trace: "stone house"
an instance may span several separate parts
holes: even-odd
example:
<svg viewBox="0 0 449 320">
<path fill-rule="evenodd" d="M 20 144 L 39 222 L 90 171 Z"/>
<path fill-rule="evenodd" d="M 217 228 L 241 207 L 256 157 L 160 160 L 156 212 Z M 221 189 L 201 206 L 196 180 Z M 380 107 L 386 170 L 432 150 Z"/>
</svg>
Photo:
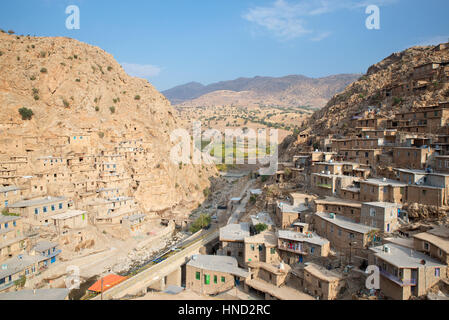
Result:
<svg viewBox="0 0 449 320">
<path fill-rule="evenodd" d="M 37 226 L 41 226 L 50 224 L 51 216 L 66 212 L 69 208 L 70 203 L 68 199 L 64 197 L 55 197 L 47 196 L 49 197 L 38 198 L 27 200 L 20 201 L 9 206 L 9 210 L 19 214 L 28 223 Z"/>
<path fill-rule="evenodd" d="M 307 263 L 306 267 L 304 267 L 304 291 L 312 296 L 317 297 L 321 300 L 336 300 L 341 290 L 345 287 L 346 283 L 343 276 L 333 271 L 328 270 L 323 267 L 313 263 Z"/>
<path fill-rule="evenodd" d="M 244 256 L 245 266 L 252 262 L 262 262 L 272 264 L 278 263 L 280 260 L 279 255 L 277 249 L 277 238 L 275 233 L 271 231 L 266 231 L 259 234 L 249 237 L 245 237 L 244 242 Z"/>
<path fill-rule="evenodd" d="M 429 159 L 433 153 L 433 149 L 429 148 L 422 148 L 395 147 L 393 150 L 393 163 L 397 166 L 402 168 L 417 169 L 425 169 L 429 163 Z"/>
<path fill-rule="evenodd" d="M 225 256 L 195 255 L 187 264 L 186 269 L 186 288 L 203 295 L 215 295 L 230 290 L 235 286 L 236 280 L 243 281 L 250 276 L 249 272 L 243 269 L 238 267 L 237 258 Z"/>
<path fill-rule="evenodd" d="M 314 205 L 314 211 L 317 212 L 334 213 L 352 220 L 355 222 L 360 223 L 362 205 L 360 202 L 348 200 L 343 200 L 339 198 L 329 197 L 324 198 L 326 199 L 317 199 L 313 201 Z"/>
<path fill-rule="evenodd" d="M 437 227 L 433 229 L 413 236 L 414 250 L 422 252 L 440 261 L 444 264 L 449 265 L 449 229 L 444 227 Z M 449 275 L 446 276 L 449 278 Z"/>
<path fill-rule="evenodd" d="M 16 216 L 6 216 L 0 215 L 0 261 L 11 258 L 15 255 L 20 253 L 24 250 L 27 245 L 27 238 L 24 234 L 22 222 L 23 218 Z"/>
<path fill-rule="evenodd" d="M 220 247 L 217 254 L 236 258 L 240 266 L 245 266 L 244 256 L 245 252 L 245 244 L 244 242 L 245 238 L 250 237 L 250 223 L 241 223 L 239 224 L 230 224 L 224 227 L 220 228 L 219 235 Z"/>
<path fill-rule="evenodd" d="M 371 202 L 367 203 L 363 203 L 361 210 L 361 223 L 372 227 L 380 229 L 383 233 L 391 233 L 395 231 L 399 228 L 398 212 L 402 206 L 394 203 L 378 202 Z"/>
<path fill-rule="evenodd" d="M 277 230 L 278 248 L 282 260 L 289 264 L 301 263 L 318 257 L 328 257 L 330 250 L 330 244 L 328 240 L 317 235 L 311 232 L 302 233 L 288 230 Z"/>
<path fill-rule="evenodd" d="M 396 244 L 391 243 L 386 245 L 370 248 L 369 265 L 376 265 L 380 271 L 380 289 L 384 295 L 396 300 L 409 300 L 412 296 L 419 297 L 425 295 L 431 287 L 447 276 L 447 265 L 444 264 L 422 253 Z"/>
<path fill-rule="evenodd" d="M 400 204 L 405 203 L 406 199 L 406 184 L 402 182 L 394 180 L 382 179 L 367 179 L 360 181 L 360 201 L 365 202 L 390 202 Z"/>
<path fill-rule="evenodd" d="M 366 249 L 372 240 L 371 233 L 378 231 L 378 229 L 351 221 L 352 220 L 342 217 L 340 217 L 332 213 L 328 213 L 316 212 L 311 219 L 311 224 L 318 235 L 329 240 L 332 247 L 344 254 L 353 258 L 366 259 L 367 255 Z"/>
</svg>

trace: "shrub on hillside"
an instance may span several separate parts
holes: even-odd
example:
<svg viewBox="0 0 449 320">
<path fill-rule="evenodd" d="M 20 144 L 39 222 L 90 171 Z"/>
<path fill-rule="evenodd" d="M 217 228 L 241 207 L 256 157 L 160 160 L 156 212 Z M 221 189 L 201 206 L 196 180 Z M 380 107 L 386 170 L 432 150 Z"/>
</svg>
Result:
<svg viewBox="0 0 449 320">
<path fill-rule="evenodd" d="M 23 120 L 31 120 L 31 119 L 34 114 L 32 110 L 24 107 L 19 109 L 19 112 L 22 117 Z"/>
</svg>

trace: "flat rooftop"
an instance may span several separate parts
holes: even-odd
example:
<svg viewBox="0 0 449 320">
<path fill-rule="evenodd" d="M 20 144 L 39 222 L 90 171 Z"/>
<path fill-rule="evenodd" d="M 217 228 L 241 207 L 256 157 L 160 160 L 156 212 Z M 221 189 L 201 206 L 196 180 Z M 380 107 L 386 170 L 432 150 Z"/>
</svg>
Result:
<svg viewBox="0 0 449 320">
<path fill-rule="evenodd" d="M 269 226 L 275 225 L 269 213 L 265 212 L 261 212 L 256 215 L 252 215 L 250 216 L 252 223 L 254 226 L 258 224 L 265 224 Z"/>
<path fill-rule="evenodd" d="M 28 200 L 20 201 L 11 205 L 7 206 L 10 208 L 21 208 L 35 206 L 48 204 L 62 201 L 66 201 L 68 199 L 65 197 L 44 197 L 40 198 L 37 198 Z"/>
<path fill-rule="evenodd" d="M 77 210 L 69 210 L 63 213 L 52 216 L 51 219 L 58 220 L 63 220 L 71 218 L 82 215 L 87 213 L 87 211 Z"/>
<path fill-rule="evenodd" d="M 362 204 L 374 207 L 383 208 L 401 208 L 402 206 L 398 204 L 394 203 L 382 202 L 366 202 Z"/>
<path fill-rule="evenodd" d="M 397 180 L 385 179 L 369 178 L 371 179 L 361 180 L 360 183 L 364 183 L 379 186 L 387 186 L 400 187 L 404 187 L 408 185 Z"/>
<path fill-rule="evenodd" d="M 296 206 L 288 204 L 289 203 L 279 202 L 278 205 L 282 212 L 295 213 L 303 212 L 304 211 L 309 210 L 309 206 L 308 208 L 305 204 L 302 204 L 302 203 Z"/>
<path fill-rule="evenodd" d="M 272 284 L 262 280 L 256 279 L 245 279 L 245 284 L 257 290 L 262 292 L 267 293 L 281 300 L 295 300 L 299 301 L 304 300 L 315 300 L 313 297 L 305 293 L 286 286 L 278 287 Z"/>
<path fill-rule="evenodd" d="M 377 257 L 399 268 L 418 268 L 424 266 L 421 262 L 424 260 L 426 262 L 425 267 L 444 267 L 447 266 L 437 261 L 422 253 L 396 244 L 391 243 L 386 245 L 390 248 L 390 252 L 384 252 L 384 246 L 380 246 L 371 248 L 370 249 L 374 254 Z"/>
<path fill-rule="evenodd" d="M 230 224 L 224 227 L 220 228 L 220 241 L 244 241 L 245 238 L 250 236 L 250 224 L 248 223 L 242 223 L 238 224 Z"/>
<path fill-rule="evenodd" d="M 246 278 L 250 275 L 248 271 L 238 267 L 238 263 L 236 258 L 232 257 L 225 256 L 203 255 L 196 255 L 186 264 L 189 266 L 207 270 L 211 271 L 222 272 L 227 273 Z"/>
<path fill-rule="evenodd" d="M 428 242 L 436 246 L 446 253 L 447 255 L 449 252 L 449 240 L 427 232 L 423 232 L 425 233 L 420 233 L 413 236 L 414 238 Z"/>
<path fill-rule="evenodd" d="M 322 246 L 328 243 L 330 242 L 326 239 L 321 237 L 313 233 L 309 233 L 308 232 L 309 236 L 303 233 L 287 230 L 277 230 L 277 235 L 279 239 L 283 239 L 302 242 L 305 242 L 317 245 Z"/>
<path fill-rule="evenodd" d="M 49 300 L 55 301 L 56 300 L 64 300 L 68 297 L 70 290 L 65 288 L 56 288 L 52 289 L 46 289 L 26 290 L 22 290 L 14 292 L 0 293 L 0 300 L 5 300 L 9 301 L 16 300 L 36 301 Z"/>
<path fill-rule="evenodd" d="M 22 189 L 16 186 L 5 186 L 7 187 L 1 186 L 0 189 L 0 193 L 3 193 L 17 191 Z"/>
<path fill-rule="evenodd" d="M 324 199 L 318 199 L 313 201 L 317 204 L 331 204 L 335 205 L 348 206 L 352 207 L 361 208 L 362 207 L 362 203 L 355 201 L 348 200 L 332 197 L 327 197 Z"/>
<path fill-rule="evenodd" d="M 313 263 L 306 263 L 306 267 L 303 269 L 313 275 L 315 277 L 322 280 L 329 282 L 339 281 L 343 279 L 343 275 L 341 275 L 335 272 Z"/>
<path fill-rule="evenodd" d="M 352 231 L 364 234 L 371 232 L 373 230 L 379 230 L 362 224 L 356 223 L 349 219 L 334 214 L 334 218 L 331 218 L 331 215 L 328 213 L 318 212 L 314 214 L 325 220 L 341 228 Z"/>
</svg>

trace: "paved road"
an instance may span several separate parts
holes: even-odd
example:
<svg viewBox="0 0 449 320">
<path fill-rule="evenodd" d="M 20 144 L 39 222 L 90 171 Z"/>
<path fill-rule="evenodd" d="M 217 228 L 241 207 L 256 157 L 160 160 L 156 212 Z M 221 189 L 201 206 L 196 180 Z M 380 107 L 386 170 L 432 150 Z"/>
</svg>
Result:
<svg viewBox="0 0 449 320">
<path fill-rule="evenodd" d="M 250 192 L 249 190 L 255 180 L 250 180 L 248 182 L 243 190 L 240 195 L 240 198 L 242 198 L 241 202 L 233 212 L 228 220 L 227 224 L 237 224 L 239 221 L 240 216 L 244 211 L 245 213 L 247 203 L 250 198 Z"/>
<path fill-rule="evenodd" d="M 127 280 L 105 292 L 104 295 L 104 299 L 111 299 L 122 298 L 127 294 L 134 293 L 146 288 L 152 283 L 157 281 L 185 263 L 186 259 L 197 252 L 202 246 L 218 238 L 219 234 L 219 228 L 213 228 L 215 229 L 201 231 L 198 235 L 184 244 L 180 251 L 173 251 L 167 254 L 162 261 L 156 262 L 152 262 L 137 272 L 138 273 Z M 98 296 L 92 300 L 98 300 L 102 297 Z"/>
</svg>

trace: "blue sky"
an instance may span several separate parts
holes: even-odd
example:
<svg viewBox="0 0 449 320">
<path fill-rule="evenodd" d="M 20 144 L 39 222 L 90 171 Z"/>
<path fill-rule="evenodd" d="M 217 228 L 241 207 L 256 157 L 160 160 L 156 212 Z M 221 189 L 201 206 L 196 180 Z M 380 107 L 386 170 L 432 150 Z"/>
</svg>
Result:
<svg viewBox="0 0 449 320">
<path fill-rule="evenodd" d="M 433 44 L 445 41 L 449 38 L 449 24 L 447 16 L 449 1 L 445 0 L 222 0 L 130 0 L 126 1 L 108 0 L 15 0 L 2 2 L 0 14 L 0 28 L 7 30 L 11 29 L 20 34 L 42 36 L 68 36 L 100 47 L 113 55 L 125 68 L 131 74 L 146 78 L 161 91 L 193 80 L 204 84 L 241 77 L 266 76 L 282 76 L 292 74 L 301 74 L 312 77 L 319 77 L 339 73 L 365 73 L 368 67 L 393 53 L 414 45 Z M 380 8 L 380 30 L 368 30 L 364 24 L 368 16 L 365 12 L 366 7 L 373 4 Z M 65 10 L 68 5 L 77 5 L 80 10 L 80 30 L 68 30 L 65 23 L 67 16 Z"/>
</svg>

